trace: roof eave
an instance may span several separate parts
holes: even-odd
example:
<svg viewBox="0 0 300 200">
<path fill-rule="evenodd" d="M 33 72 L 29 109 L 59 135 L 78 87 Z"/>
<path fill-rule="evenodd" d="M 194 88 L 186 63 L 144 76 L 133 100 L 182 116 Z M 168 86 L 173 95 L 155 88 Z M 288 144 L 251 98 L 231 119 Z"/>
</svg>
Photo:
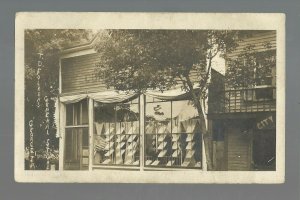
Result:
<svg viewBox="0 0 300 200">
<path fill-rule="evenodd" d="M 90 42 L 89 40 L 89 42 L 74 46 L 63 49 L 60 53 L 60 55 L 64 55 L 76 52 L 87 50 L 93 49 L 94 48 L 94 44 L 95 44 L 99 35 L 100 34 L 96 34 Z"/>
</svg>

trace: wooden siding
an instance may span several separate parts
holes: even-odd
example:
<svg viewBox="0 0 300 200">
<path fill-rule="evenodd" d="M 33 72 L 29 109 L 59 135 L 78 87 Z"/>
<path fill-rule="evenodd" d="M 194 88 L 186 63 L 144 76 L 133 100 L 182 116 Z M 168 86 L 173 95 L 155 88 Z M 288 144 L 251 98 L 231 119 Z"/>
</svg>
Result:
<svg viewBox="0 0 300 200">
<path fill-rule="evenodd" d="M 107 89 L 103 81 L 99 80 L 95 75 L 95 70 L 96 66 L 95 65 L 99 60 L 97 53 L 93 53 L 95 54 L 91 54 L 75 57 L 62 59 L 61 66 L 62 88 L 62 93 L 76 93 L 85 92 L 102 91 Z"/>
<path fill-rule="evenodd" d="M 233 52 L 227 54 L 227 57 L 230 58 L 234 59 L 235 58 L 243 51 L 243 49 L 249 45 L 255 45 L 254 50 L 259 52 L 261 51 L 265 51 L 266 49 L 264 45 L 264 44 L 269 43 L 271 46 L 270 50 L 275 50 L 276 48 L 276 31 L 260 31 L 256 33 L 255 33 L 247 38 L 242 39 L 239 43 L 239 44 Z"/>
<path fill-rule="evenodd" d="M 276 89 L 274 86 L 276 85 L 275 80 L 276 75 L 275 72 L 276 66 L 274 66 L 274 70 L 272 70 L 272 77 L 273 75 L 272 84 L 273 88 L 270 87 L 269 89 L 265 88 L 265 92 L 268 90 L 272 90 L 272 98 L 262 99 L 256 99 L 256 95 L 258 90 L 262 91 L 263 89 L 257 89 L 235 90 L 227 86 L 225 90 L 224 98 L 223 102 L 224 108 L 223 112 L 229 113 L 236 112 L 251 112 L 272 111 L 276 111 Z M 269 50 L 264 46 L 267 42 L 271 45 L 271 49 L 274 50 L 276 49 L 276 31 L 258 31 L 249 37 L 242 40 L 239 44 L 235 51 L 227 55 L 227 57 L 232 59 L 236 58 L 238 54 L 240 54 L 247 45 L 253 45 L 256 47 L 253 49 L 259 52 Z"/>
<path fill-rule="evenodd" d="M 97 53 L 92 53 L 94 54 L 90 54 L 74 57 L 62 59 L 61 64 L 61 78 L 62 82 L 61 87 L 63 95 L 64 94 L 82 93 L 97 92 L 104 91 L 108 90 L 103 80 L 101 80 L 95 76 L 96 69 L 96 63 L 99 62 L 99 57 Z M 191 80 L 195 82 L 198 78 L 198 75 L 196 71 L 193 71 L 190 76 Z"/>
<path fill-rule="evenodd" d="M 234 89 L 227 85 L 222 85 L 222 82 L 217 80 L 220 78 L 214 79 L 212 75 L 212 86 L 210 91 L 208 105 L 209 103 L 209 114 L 226 113 L 244 113 L 255 112 L 276 111 L 276 79 L 275 81 L 276 73 L 276 67 L 275 65 L 273 70 L 272 68 L 272 85 L 266 86 L 257 86 L 257 88 L 244 88 Z M 248 38 L 243 39 L 239 44 L 235 51 L 227 55 L 227 58 L 235 59 L 247 45 L 255 45 L 255 50 L 259 51 L 263 51 L 267 50 L 264 46 L 265 43 L 270 43 L 272 47 L 271 48 L 272 50 L 276 49 L 276 31 L 258 31 L 252 35 Z M 261 95 L 265 93 L 266 95 Z"/>
</svg>

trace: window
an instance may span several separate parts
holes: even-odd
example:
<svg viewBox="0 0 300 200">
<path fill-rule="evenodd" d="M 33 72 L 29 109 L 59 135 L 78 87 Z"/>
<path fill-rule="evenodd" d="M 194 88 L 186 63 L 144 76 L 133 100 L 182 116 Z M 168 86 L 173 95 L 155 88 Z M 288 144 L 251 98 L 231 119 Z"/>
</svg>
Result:
<svg viewBox="0 0 300 200">
<path fill-rule="evenodd" d="M 276 52 L 274 51 L 267 51 L 263 52 L 257 54 L 259 55 L 256 57 L 256 61 L 255 63 L 256 65 L 254 69 L 254 76 L 255 86 L 264 86 L 262 85 L 269 86 L 275 86 L 275 80 L 276 72 L 275 74 L 276 66 Z"/>
<path fill-rule="evenodd" d="M 96 165 L 133 166 L 140 166 L 140 154 L 139 149 L 140 145 L 139 112 L 139 98 L 126 103 L 114 104 L 106 104 L 94 102 L 94 157 L 93 164 Z"/>
<path fill-rule="evenodd" d="M 190 100 L 184 100 L 164 101 L 145 96 L 145 102 L 140 105 L 140 97 L 121 103 L 101 103 L 93 100 L 92 112 L 93 118 L 93 136 L 93 155 L 91 159 L 89 156 L 89 132 L 88 105 L 87 100 L 83 100 L 77 103 L 66 105 L 65 149 L 64 168 L 68 170 L 84 170 L 89 169 L 89 163 L 92 163 L 92 167 L 99 168 L 118 168 L 122 169 L 127 168 L 136 170 L 143 166 L 148 169 L 167 168 L 185 168 L 202 169 L 202 137 L 200 129 L 200 123 L 197 111 Z M 143 114 L 139 111 L 143 109 Z M 141 137 L 145 140 L 141 141 Z"/>
<path fill-rule="evenodd" d="M 276 52 L 274 51 L 268 51 L 259 53 L 256 59 L 255 65 L 253 73 L 254 79 L 254 88 L 256 89 L 249 89 L 245 91 L 244 92 L 244 100 L 247 101 L 261 101 L 272 100 L 276 98 L 276 92 L 275 88 L 276 80 L 276 65 L 275 67 L 276 59 Z"/>
<path fill-rule="evenodd" d="M 145 167 L 158 167 L 181 168 L 202 168 L 202 137 L 200 131 L 200 122 L 199 122 L 197 110 L 192 106 L 191 101 L 186 100 L 180 101 L 161 101 L 157 99 L 146 97 L 145 128 Z"/>
<path fill-rule="evenodd" d="M 83 100 L 79 102 L 72 104 L 66 104 L 66 115 L 65 138 L 65 149 L 64 168 L 67 170 L 87 170 L 89 166 L 89 145 L 88 122 L 88 107 L 87 100 Z"/>
<path fill-rule="evenodd" d="M 256 86 L 255 89 L 251 89 L 243 90 L 242 95 L 243 93 L 243 98 L 244 100 L 249 102 L 254 101 L 256 102 L 261 101 L 267 101 L 276 99 L 276 90 L 274 87 L 265 85 L 267 86 Z"/>
</svg>

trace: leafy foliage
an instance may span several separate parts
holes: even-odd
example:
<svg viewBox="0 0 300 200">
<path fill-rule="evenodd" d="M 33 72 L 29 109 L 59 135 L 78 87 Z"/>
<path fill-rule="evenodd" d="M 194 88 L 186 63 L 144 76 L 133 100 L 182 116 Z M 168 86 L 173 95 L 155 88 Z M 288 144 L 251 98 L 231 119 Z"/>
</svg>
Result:
<svg viewBox="0 0 300 200">
<path fill-rule="evenodd" d="M 237 45 L 237 41 L 242 34 L 246 33 L 242 31 L 200 30 L 109 30 L 102 35 L 102 39 L 97 43 L 95 47 L 101 57 L 100 61 L 97 65 L 97 76 L 101 77 L 108 87 L 112 87 L 118 90 L 142 92 L 148 89 L 158 89 L 163 92 L 177 85 L 181 85 L 182 89 L 190 93 L 192 97 L 194 105 L 198 110 L 199 116 L 203 115 L 201 109 L 200 100 L 205 99 L 209 79 L 209 75 L 212 65 L 212 59 L 219 55 L 224 56 L 225 53 L 233 50 Z M 197 73 L 198 79 L 193 81 L 190 77 L 191 72 Z M 194 85 L 199 85 L 200 89 L 197 91 L 193 90 Z"/>
<path fill-rule="evenodd" d="M 228 86 L 236 88 L 249 88 L 253 87 L 257 85 L 271 85 L 272 79 L 272 72 L 275 68 L 276 62 L 276 51 L 272 49 L 270 43 L 264 43 L 264 51 L 257 51 L 255 45 L 247 45 L 237 57 L 238 58 L 228 59 L 228 66 L 226 72 L 226 82 Z"/>
<path fill-rule="evenodd" d="M 191 88 L 187 85 L 187 79 L 192 71 L 198 72 L 199 82 L 207 81 L 206 73 L 207 62 L 210 62 L 218 53 L 232 50 L 236 45 L 235 41 L 238 32 L 230 31 L 210 31 L 188 30 L 109 30 L 97 44 L 96 49 L 100 54 L 101 60 L 98 64 L 98 76 L 105 80 L 108 87 L 113 87 L 118 90 L 126 90 L 143 91 L 147 89 L 158 89 L 162 91 L 169 89 L 178 84 L 183 84 L 186 91 L 190 91 Z M 202 83 L 203 88 L 206 85 Z"/>
<path fill-rule="evenodd" d="M 50 146 L 51 150 L 58 149 L 58 140 L 56 137 L 56 130 L 54 113 L 55 111 L 55 101 L 58 94 L 58 87 L 59 67 L 58 52 L 64 47 L 68 45 L 89 40 L 92 32 L 88 30 L 73 30 L 55 29 L 51 30 L 35 29 L 33 30 L 25 30 L 25 106 L 25 147 L 29 148 L 29 128 L 28 123 L 32 118 L 34 121 L 34 147 L 37 152 L 42 152 L 46 147 L 46 132 L 45 128 L 46 124 L 45 112 L 46 106 L 43 98 L 47 96 L 49 100 L 49 108 Z M 39 110 L 37 107 L 37 68 L 39 56 L 38 53 L 42 53 L 43 55 L 42 59 L 43 65 L 41 66 L 40 77 L 41 103 Z"/>
<path fill-rule="evenodd" d="M 177 85 L 181 85 L 182 89 L 190 93 L 194 105 L 198 112 L 200 119 L 204 119 L 200 100 L 201 101 L 205 99 L 208 85 L 209 76 L 212 65 L 212 59 L 219 55 L 224 56 L 226 52 L 230 52 L 237 46 L 239 35 L 244 32 L 213 30 L 209 31 L 203 30 L 108 30 L 97 43 L 95 47 L 99 53 L 101 61 L 97 65 L 97 76 L 104 80 L 108 88 L 112 87 L 117 90 L 142 92 L 148 89 L 157 89 L 162 92 L 171 88 Z M 190 76 L 192 72 L 196 72 L 198 77 L 196 80 L 192 80 Z M 206 130 L 205 124 L 201 125 L 203 134 Z M 200 89 L 195 92 L 194 85 L 199 85 Z M 211 155 L 207 155 L 208 159 Z"/>
</svg>

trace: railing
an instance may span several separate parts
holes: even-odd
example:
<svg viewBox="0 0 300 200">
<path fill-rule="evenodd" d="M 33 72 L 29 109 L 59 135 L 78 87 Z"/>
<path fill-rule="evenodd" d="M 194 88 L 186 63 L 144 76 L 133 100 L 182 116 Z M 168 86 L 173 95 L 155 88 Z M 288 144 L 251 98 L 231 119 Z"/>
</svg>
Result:
<svg viewBox="0 0 300 200">
<path fill-rule="evenodd" d="M 211 91 L 209 98 L 208 104 L 209 114 L 228 113 L 238 113 L 253 112 L 276 111 L 276 88 L 268 86 L 259 86 L 249 89 L 232 89 L 223 91 L 215 92 Z"/>
</svg>

